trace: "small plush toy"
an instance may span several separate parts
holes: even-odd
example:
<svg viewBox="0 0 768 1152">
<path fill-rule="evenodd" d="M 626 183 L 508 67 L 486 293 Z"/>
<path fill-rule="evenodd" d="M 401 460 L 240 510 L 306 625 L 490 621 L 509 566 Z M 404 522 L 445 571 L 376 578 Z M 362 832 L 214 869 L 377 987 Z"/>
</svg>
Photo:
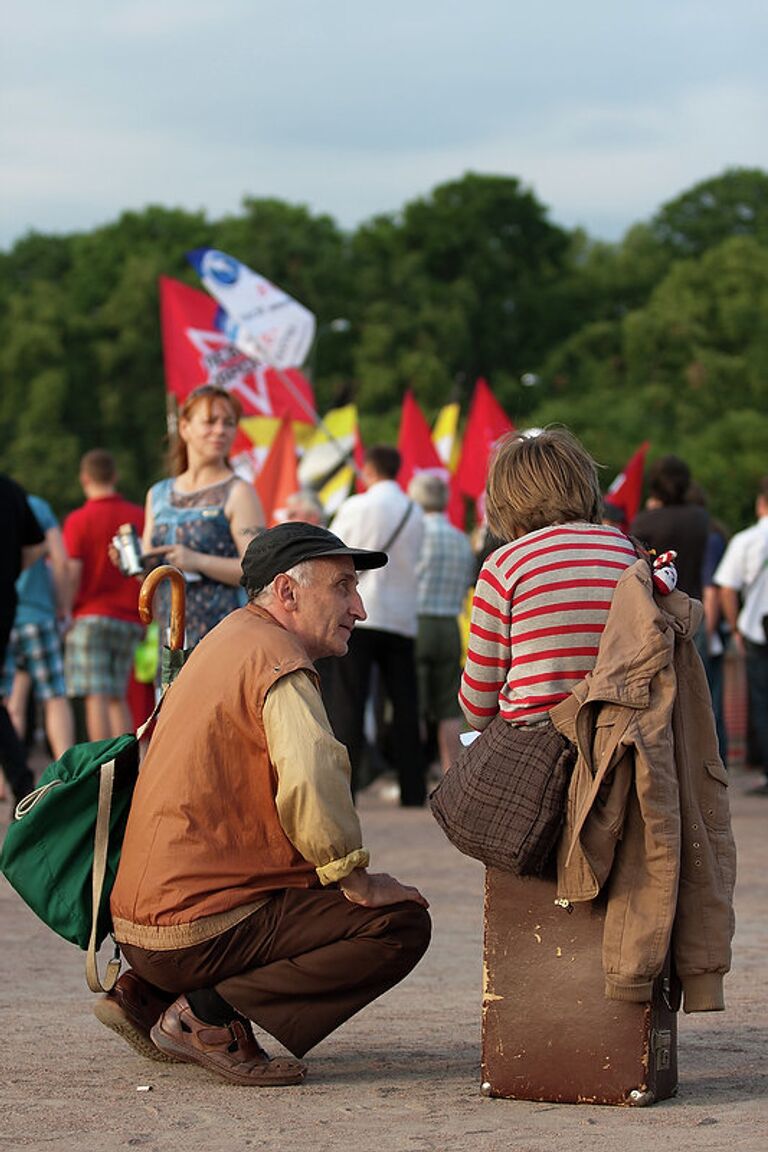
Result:
<svg viewBox="0 0 768 1152">
<path fill-rule="evenodd" d="M 662 595 L 667 595 L 676 588 L 678 578 L 675 563 L 677 552 L 670 549 L 657 556 L 653 561 L 653 566 L 652 578 L 655 589 Z"/>
</svg>

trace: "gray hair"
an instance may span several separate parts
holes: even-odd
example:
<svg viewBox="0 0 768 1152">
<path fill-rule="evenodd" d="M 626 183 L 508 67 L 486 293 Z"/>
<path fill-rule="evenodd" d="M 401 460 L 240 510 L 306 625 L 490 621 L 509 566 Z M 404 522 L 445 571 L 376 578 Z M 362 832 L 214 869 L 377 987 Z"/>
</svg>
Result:
<svg viewBox="0 0 768 1152">
<path fill-rule="evenodd" d="M 423 471 L 415 474 L 408 487 L 408 495 L 427 512 L 443 512 L 447 506 L 449 498 L 449 487 L 445 480 L 439 473 L 432 471 Z"/>
<path fill-rule="evenodd" d="M 307 517 L 308 522 L 316 522 L 321 525 L 325 524 L 326 517 L 323 506 L 315 493 L 311 490 L 303 489 L 293 493 L 285 499 L 285 509 L 297 512 Z"/>
<path fill-rule="evenodd" d="M 312 581 L 312 574 L 311 567 L 314 561 L 310 559 L 298 563 L 284 573 L 290 577 L 298 584 L 303 587 L 309 586 Z M 263 607 L 267 607 L 275 597 L 275 581 L 276 577 L 262 589 L 256 591 L 248 589 L 250 603 Z"/>
</svg>

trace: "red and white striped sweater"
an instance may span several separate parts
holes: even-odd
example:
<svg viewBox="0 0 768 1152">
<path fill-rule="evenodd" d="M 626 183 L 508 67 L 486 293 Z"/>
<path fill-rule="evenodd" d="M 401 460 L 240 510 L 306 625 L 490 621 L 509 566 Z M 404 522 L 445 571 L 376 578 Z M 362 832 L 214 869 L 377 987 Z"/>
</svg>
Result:
<svg viewBox="0 0 768 1152">
<path fill-rule="evenodd" d="M 472 608 L 468 654 L 462 677 L 459 700 L 468 723 L 475 729 L 484 729 L 499 710 L 504 719 L 516 725 L 539 722 L 593 667 L 616 583 L 621 573 L 637 559 L 632 543 L 616 528 L 582 522 L 541 528 L 497 549 L 486 559 L 477 582 Z"/>
</svg>

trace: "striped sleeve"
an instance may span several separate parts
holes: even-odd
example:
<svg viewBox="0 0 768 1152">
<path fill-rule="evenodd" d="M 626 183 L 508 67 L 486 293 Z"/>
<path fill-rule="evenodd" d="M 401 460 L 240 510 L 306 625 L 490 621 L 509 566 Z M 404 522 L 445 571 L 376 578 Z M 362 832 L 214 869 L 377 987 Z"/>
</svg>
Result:
<svg viewBox="0 0 768 1152">
<path fill-rule="evenodd" d="M 460 688 L 460 704 L 470 726 L 482 730 L 499 710 L 506 721 L 516 724 L 536 723 L 593 669 L 615 588 L 620 575 L 636 558 L 631 542 L 616 529 L 599 525 L 572 523 L 540 529 L 496 550 L 486 560 L 478 580 L 472 609 L 467 660 Z"/>
<path fill-rule="evenodd" d="M 484 729 L 499 710 L 499 693 L 504 684 L 510 663 L 510 605 L 507 593 L 496 575 L 494 564 L 490 556 L 484 564 L 478 578 L 472 605 L 467 657 L 461 680 L 459 703 L 470 726 L 478 730 Z"/>
</svg>

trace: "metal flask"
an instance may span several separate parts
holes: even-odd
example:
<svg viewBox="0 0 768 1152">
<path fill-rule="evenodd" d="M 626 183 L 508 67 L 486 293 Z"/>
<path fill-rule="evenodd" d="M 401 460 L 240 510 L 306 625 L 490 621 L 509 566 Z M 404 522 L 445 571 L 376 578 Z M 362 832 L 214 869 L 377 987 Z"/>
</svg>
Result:
<svg viewBox="0 0 768 1152">
<path fill-rule="evenodd" d="M 143 566 L 140 541 L 135 526 L 129 523 L 119 525 L 117 532 L 112 541 L 118 553 L 120 571 L 127 576 L 135 576 L 143 574 Z"/>
</svg>

